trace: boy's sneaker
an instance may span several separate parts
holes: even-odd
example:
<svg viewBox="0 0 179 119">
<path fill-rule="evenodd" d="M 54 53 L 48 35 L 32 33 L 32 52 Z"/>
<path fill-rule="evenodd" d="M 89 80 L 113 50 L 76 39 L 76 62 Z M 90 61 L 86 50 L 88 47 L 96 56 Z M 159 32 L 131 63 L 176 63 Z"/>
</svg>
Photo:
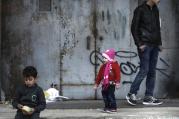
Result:
<svg viewBox="0 0 179 119">
<path fill-rule="evenodd" d="M 132 94 L 128 93 L 128 95 L 126 97 L 127 102 L 131 105 L 135 106 L 137 103 L 137 98 L 135 94 Z"/>
<path fill-rule="evenodd" d="M 163 102 L 151 96 L 146 96 L 143 101 L 143 104 L 146 105 L 159 105 L 163 103 Z"/>
</svg>

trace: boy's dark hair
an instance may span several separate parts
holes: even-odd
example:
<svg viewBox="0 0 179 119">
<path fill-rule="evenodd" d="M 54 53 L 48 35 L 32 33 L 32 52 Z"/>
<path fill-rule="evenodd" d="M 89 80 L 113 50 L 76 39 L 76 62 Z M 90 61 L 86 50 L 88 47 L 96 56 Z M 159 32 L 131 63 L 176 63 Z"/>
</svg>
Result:
<svg viewBox="0 0 179 119">
<path fill-rule="evenodd" d="M 24 68 L 23 71 L 23 76 L 26 77 L 30 77 L 31 76 L 35 78 L 37 77 L 37 71 L 35 67 L 31 66 L 28 66 Z"/>
</svg>

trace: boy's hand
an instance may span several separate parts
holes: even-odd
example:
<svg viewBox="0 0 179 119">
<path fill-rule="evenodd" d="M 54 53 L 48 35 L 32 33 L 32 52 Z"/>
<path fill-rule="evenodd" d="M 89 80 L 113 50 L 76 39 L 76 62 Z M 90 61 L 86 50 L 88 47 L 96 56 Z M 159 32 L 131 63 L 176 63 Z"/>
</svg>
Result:
<svg viewBox="0 0 179 119">
<path fill-rule="evenodd" d="M 117 89 L 120 88 L 120 84 L 118 83 L 116 83 L 116 87 Z"/>
<path fill-rule="evenodd" d="M 32 107 L 30 112 L 27 112 L 27 115 L 32 115 L 34 113 L 35 109 L 33 108 Z"/>
<path fill-rule="evenodd" d="M 22 110 L 23 114 L 26 115 L 32 115 L 34 113 L 35 109 L 33 108 L 31 108 L 31 110 L 29 112 L 24 110 Z"/>
<path fill-rule="evenodd" d="M 19 104 L 17 105 L 18 109 L 22 109 L 23 107 L 23 105 Z"/>
<path fill-rule="evenodd" d="M 96 90 L 97 90 L 98 86 L 96 83 L 93 88 Z"/>
</svg>

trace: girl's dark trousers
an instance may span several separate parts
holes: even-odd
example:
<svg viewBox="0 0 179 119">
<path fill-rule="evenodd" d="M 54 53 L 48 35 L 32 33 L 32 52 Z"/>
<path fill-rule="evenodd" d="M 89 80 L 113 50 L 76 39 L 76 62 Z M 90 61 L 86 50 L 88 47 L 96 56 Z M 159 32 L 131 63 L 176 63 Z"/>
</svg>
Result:
<svg viewBox="0 0 179 119">
<path fill-rule="evenodd" d="M 105 105 L 105 109 L 110 109 L 108 110 L 115 109 L 116 111 L 117 108 L 115 96 L 114 91 L 115 93 L 115 85 L 108 85 L 110 86 L 106 89 L 104 90 L 102 87 L 102 94 Z"/>
</svg>

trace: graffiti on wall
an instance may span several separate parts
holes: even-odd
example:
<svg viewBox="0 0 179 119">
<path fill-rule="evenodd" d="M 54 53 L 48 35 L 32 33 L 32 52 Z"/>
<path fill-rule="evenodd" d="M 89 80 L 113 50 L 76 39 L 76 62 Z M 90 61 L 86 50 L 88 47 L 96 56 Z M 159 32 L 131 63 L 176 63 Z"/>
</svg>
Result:
<svg viewBox="0 0 179 119">
<path fill-rule="evenodd" d="M 127 59 L 126 60 L 126 62 L 120 62 L 120 69 L 122 74 L 127 75 L 129 76 L 134 74 L 139 70 L 140 66 L 140 62 L 138 62 L 138 64 L 133 63 L 133 62 L 127 60 L 134 58 L 138 58 L 136 57 L 138 56 L 136 52 L 128 51 L 117 51 L 116 53 L 116 57 L 121 58 Z M 102 62 L 103 64 L 103 58 L 102 53 L 101 53 L 98 51 L 95 50 L 90 53 L 90 62 L 92 65 L 99 66 Z M 156 67 L 156 70 L 166 77 L 169 78 L 170 76 L 171 75 L 167 74 L 168 69 L 170 66 L 163 58 L 159 57 L 159 62 L 161 62 L 163 66 L 167 68 L 160 68 Z M 132 81 L 125 81 L 125 80 L 121 83 L 123 84 L 132 83 Z M 96 57 L 97 61 L 96 65 L 95 63 L 95 57 Z M 95 55 L 96 53 L 96 56 Z"/>
</svg>

